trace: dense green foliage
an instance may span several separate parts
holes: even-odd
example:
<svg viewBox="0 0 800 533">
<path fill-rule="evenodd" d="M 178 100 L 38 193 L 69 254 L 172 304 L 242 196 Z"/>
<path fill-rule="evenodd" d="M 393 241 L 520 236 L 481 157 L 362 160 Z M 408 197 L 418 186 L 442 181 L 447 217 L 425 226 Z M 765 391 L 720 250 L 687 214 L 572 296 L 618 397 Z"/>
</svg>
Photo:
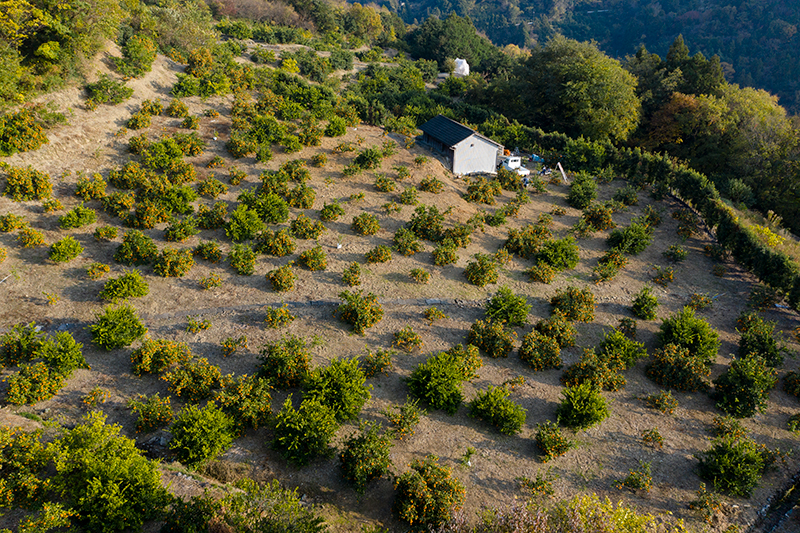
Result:
<svg viewBox="0 0 800 533">
<path fill-rule="evenodd" d="M 169 446 L 181 463 L 192 468 L 196 468 L 213 459 L 220 453 L 225 451 L 232 444 L 234 437 L 234 420 L 217 407 L 213 402 L 210 402 L 202 409 L 194 405 L 188 405 L 178 413 L 170 429 L 173 436 Z"/>
<path fill-rule="evenodd" d="M 337 420 L 341 422 L 358 418 L 361 409 L 370 397 L 370 386 L 365 385 L 366 378 L 356 359 L 337 359 L 331 361 L 327 366 L 316 369 L 308 375 L 305 385 L 306 390 L 305 398 L 312 399 L 331 409 Z"/>
</svg>

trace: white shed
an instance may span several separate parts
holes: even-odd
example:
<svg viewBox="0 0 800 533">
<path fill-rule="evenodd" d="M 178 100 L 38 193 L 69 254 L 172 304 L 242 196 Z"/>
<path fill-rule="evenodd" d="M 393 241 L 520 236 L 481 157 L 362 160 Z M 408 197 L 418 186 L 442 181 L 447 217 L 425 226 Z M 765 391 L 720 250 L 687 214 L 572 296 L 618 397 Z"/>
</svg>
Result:
<svg viewBox="0 0 800 533">
<path fill-rule="evenodd" d="M 438 115 L 421 126 L 423 143 L 444 154 L 450 164 L 453 173 L 462 175 L 481 172 L 490 173 L 496 173 L 496 168 L 498 151 L 502 151 L 503 146 L 481 135 L 472 129 L 442 115 Z"/>
</svg>

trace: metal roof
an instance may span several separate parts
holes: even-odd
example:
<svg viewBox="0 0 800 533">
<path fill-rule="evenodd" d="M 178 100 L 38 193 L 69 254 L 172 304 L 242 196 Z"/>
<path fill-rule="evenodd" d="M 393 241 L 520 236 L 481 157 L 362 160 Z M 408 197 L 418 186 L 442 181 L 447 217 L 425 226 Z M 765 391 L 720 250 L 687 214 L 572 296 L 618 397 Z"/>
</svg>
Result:
<svg viewBox="0 0 800 533">
<path fill-rule="evenodd" d="M 430 136 L 435 138 L 444 144 L 452 147 L 473 135 L 476 135 L 498 146 L 502 145 L 486 138 L 470 128 L 459 123 L 442 115 L 437 115 L 418 128 Z"/>
</svg>

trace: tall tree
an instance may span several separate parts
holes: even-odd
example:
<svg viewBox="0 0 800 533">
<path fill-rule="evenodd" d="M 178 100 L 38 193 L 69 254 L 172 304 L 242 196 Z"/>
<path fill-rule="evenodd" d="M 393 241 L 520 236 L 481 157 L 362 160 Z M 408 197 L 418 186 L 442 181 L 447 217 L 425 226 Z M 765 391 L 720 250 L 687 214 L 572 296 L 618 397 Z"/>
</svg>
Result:
<svg viewBox="0 0 800 533">
<path fill-rule="evenodd" d="M 560 131 L 576 137 L 581 135 L 593 139 L 625 140 L 638 125 L 640 114 L 640 102 L 635 93 L 636 81 L 633 75 L 623 69 L 619 62 L 606 56 L 592 43 L 582 43 L 559 36 L 549 41 L 545 47 L 536 48 L 518 70 L 516 78 L 494 93 L 494 97 L 504 99 L 495 102 L 508 116 L 545 129 Z M 509 99 L 510 93 L 517 93 L 517 99 Z"/>
</svg>

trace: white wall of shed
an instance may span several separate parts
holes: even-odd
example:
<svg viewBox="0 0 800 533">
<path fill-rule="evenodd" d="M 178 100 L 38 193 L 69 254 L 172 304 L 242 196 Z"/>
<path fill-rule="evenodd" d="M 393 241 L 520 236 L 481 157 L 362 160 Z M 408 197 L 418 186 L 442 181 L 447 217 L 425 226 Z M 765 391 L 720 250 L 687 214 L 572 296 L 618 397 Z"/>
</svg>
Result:
<svg viewBox="0 0 800 533">
<path fill-rule="evenodd" d="M 452 171 L 456 174 L 468 174 L 480 172 L 492 173 L 496 173 L 496 163 L 498 146 L 487 141 L 475 135 L 473 135 L 454 146 L 453 166 Z"/>
</svg>

